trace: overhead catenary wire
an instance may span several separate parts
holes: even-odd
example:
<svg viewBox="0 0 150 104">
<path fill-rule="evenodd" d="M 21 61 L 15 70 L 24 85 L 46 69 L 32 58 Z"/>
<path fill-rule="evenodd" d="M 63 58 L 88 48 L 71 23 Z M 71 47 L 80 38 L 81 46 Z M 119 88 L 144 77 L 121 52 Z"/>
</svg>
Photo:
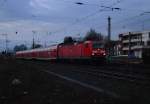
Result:
<svg viewBox="0 0 150 104">
<path fill-rule="evenodd" d="M 117 24 L 115 25 L 122 24 L 123 22 L 127 22 L 132 21 L 132 23 L 134 23 L 137 22 L 135 20 L 147 13 L 150 13 L 149 11 L 142 11 L 141 9 L 142 12 L 137 15 L 127 18 L 123 19 L 124 20 L 114 22 L 113 24 Z M 102 25 L 97 27 L 101 28 L 99 27 L 103 28 L 106 26 Z M 131 11 L 130 9 L 122 9 L 121 7 L 121 10 L 130 10 Z M 111 7 L 107 7 L 105 8 L 109 8 Z M 131 23 L 127 23 L 127 24 L 131 24 Z M 140 10 L 136 10 L 137 12 L 138 11 Z M 133 11 L 135 11 L 135 10 L 132 10 Z M 120 2 L 119 0 L 118 2 Z M 140 24 L 139 22 L 138 24 Z M 133 22 L 133 21 L 134 21 L 135 22 Z M 143 20 L 143 22 L 144 22 L 144 21 Z"/>
<path fill-rule="evenodd" d="M 69 25 L 59 30 L 56 30 L 57 31 L 51 32 L 51 34 L 54 34 L 59 32 L 66 31 L 68 29 L 73 26 L 75 25 L 82 22 L 83 21 L 87 20 L 88 18 L 92 17 L 98 14 L 99 13 L 107 10 L 106 9 L 108 9 L 108 8 L 102 7 L 100 6 L 102 9 L 97 10 L 97 11 L 88 15 L 77 19 Z M 110 7 L 110 8 L 116 5 L 121 2 L 121 0 L 118 0 L 111 5 L 107 7 Z M 7 2 L 8 0 L 3 0 L 4 2 Z M 95 4 L 89 4 L 89 5 L 95 5 Z M 87 3 L 87 2 L 86 2 Z M 88 5 L 88 4 L 87 4 Z"/>
<path fill-rule="evenodd" d="M 96 4 L 88 4 L 88 2 L 84 2 L 84 4 L 89 5 L 96 5 L 100 7 L 101 8 L 103 9 L 98 9 L 98 10 L 90 14 L 89 14 L 86 16 L 79 18 L 78 18 L 67 26 L 52 32 L 48 32 L 51 34 L 54 34 L 65 31 L 73 26 L 86 20 L 89 19 L 89 18 L 94 16 L 101 12 L 106 11 L 108 11 L 108 8 L 108 6 L 110 10 L 109 11 L 114 11 L 113 10 L 113 9 L 117 9 L 118 8 L 114 8 L 112 7 L 118 4 L 122 1 L 124 0 L 117 0 L 117 1 L 113 3 L 109 6 L 100 5 Z M 68 0 L 63 0 L 61 1 L 72 3 L 76 3 L 78 2 L 66 1 Z M 38 16 L 32 15 L 33 18 L 34 16 L 34 18 Z"/>
<path fill-rule="evenodd" d="M 119 26 L 122 25 L 123 27 L 130 24 L 131 25 L 132 24 L 136 24 L 134 23 L 139 24 L 142 22 L 143 23 L 145 21 L 138 21 L 140 20 L 137 21 L 138 18 L 139 20 L 139 17 L 142 17 L 144 13 L 149 13 L 147 12 L 140 12 L 142 13 L 138 13 L 137 15 L 127 18 L 120 20 L 122 21 L 117 21 L 112 24 L 115 24 Z M 146 18 L 146 20 L 147 20 L 147 19 Z M 130 21 L 130 22 L 129 23 L 129 21 Z M 116 27 L 116 26 L 115 25 L 115 27 Z"/>
<path fill-rule="evenodd" d="M 144 16 L 143 15 L 143 14 L 148 13 L 150 13 L 150 12 L 147 11 L 145 12 L 146 11 L 139 13 L 135 15 L 121 20 L 113 22 L 112 25 L 113 23 L 113 27 L 117 27 L 120 26 L 121 24 L 123 28 L 125 25 L 133 24 L 137 22 L 136 20 L 140 17 Z M 104 25 L 99 25 L 101 26 L 96 26 L 97 28 L 101 28 L 101 29 L 105 27 Z M 140 24 L 142 22 L 140 21 L 141 22 L 137 21 L 140 22 L 136 24 Z M 130 21 L 131 21 L 131 22 L 130 23 Z M 143 22 L 144 22 L 144 21 L 143 20 Z M 117 25 L 118 25 L 118 26 L 117 26 Z"/>
<path fill-rule="evenodd" d="M 77 19 L 69 25 L 65 27 L 55 31 L 51 32 L 49 32 L 50 34 L 48 35 L 56 34 L 57 33 L 66 31 L 70 28 L 73 28 L 71 27 L 86 20 L 89 18 L 94 16 L 98 14 L 99 13 L 104 12 L 102 11 L 107 11 L 108 9 L 108 8 L 103 7 L 99 6 L 103 9 L 98 9 L 97 11 L 86 16 L 82 17 L 78 19 Z M 105 6 L 107 7 L 114 8 L 112 7 L 118 4 L 118 3 L 122 3 L 120 2 L 124 0 L 117 0 L 117 1 L 113 3 L 109 6 Z M 112 11 L 112 10 L 108 10 L 110 11 Z M 107 10 L 106 10 L 106 9 L 107 9 Z"/>
<path fill-rule="evenodd" d="M 66 29 L 67 29 L 77 24 L 77 23 L 81 23 L 83 21 L 87 20 L 87 19 L 96 15 L 99 13 L 100 13 L 106 10 L 107 9 L 109 8 L 102 7 L 104 8 L 100 7 L 103 8 L 98 10 L 97 11 L 86 16 L 82 17 L 78 19 L 77 19 L 69 25 L 61 29 L 57 30 L 53 32 L 50 32 L 54 34 L 60 32 L 66 31 Z M 117 1 L 113 3 L 109 6 L 105 6 L 107 7 L 114 8 L 112 7 L 118 4 L 122 2 L 120 1 L 124 1 L 122 0 L 117 0 Z"/>
</svg>

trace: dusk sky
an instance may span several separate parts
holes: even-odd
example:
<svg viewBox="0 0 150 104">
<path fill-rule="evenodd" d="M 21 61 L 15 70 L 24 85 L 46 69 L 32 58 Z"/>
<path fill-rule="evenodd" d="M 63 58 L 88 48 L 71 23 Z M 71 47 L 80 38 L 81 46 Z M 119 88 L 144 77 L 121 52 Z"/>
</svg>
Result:
<svg viewBox="0 0 150 104">
<path fill-rule="evenodd" d="M 107 19 L 109 15 L 112 19 L 112 39 L 118 39 L 118 34 L 123 32 L 136 31 L 150 30 L 150 24 L 149 26 L 150 20 L 150 0 L 0 0 L 0 34 L 8 34 L 9 46 L 11 49 L 14 45 L 18 45 L 22 43 L 30 45 L 33 37 L 33 32 L 36 42 L 42 44 L 46 44 L 48 45 L 53 44 L 56 42 L 61 42 L 65 36 L 70 36 L 77 37 L 84 36 L 86 32 L 92 28 L 96 30 L 97 32 L 101 32 L 102 34 L 107 35 Z M 4 43 L 5 37 L 2 35 L 0 35 L 0 49 L 5 48 L 5 41 Z M 76 2 L 81 2 L 85 5 L 77 5 Z M 121 8 L 118 10 L 113 10 L 109 8 Z M 18 34 L 15 33 L 18 32 Z"/>
</svg>

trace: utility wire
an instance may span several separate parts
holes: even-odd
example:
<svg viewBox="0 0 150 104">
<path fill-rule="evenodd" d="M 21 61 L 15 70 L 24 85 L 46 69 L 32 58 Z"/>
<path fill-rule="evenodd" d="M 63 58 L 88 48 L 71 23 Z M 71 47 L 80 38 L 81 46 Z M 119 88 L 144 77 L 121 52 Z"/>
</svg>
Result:
<svg viewBox="0 0 150 104">
<path fill-rule="evenodd" d="M 90 18 L 91 17 L 95 16 L 96 15 L 101 12 L 106 11 L 107 11 L 109 10 L 107 9 L 111 9 L 108 11 L 114 11 L 112 10 L 116 9 L 120 9 L 118 8 L 114 8 L 112 7 L 118 4 L 122 1 L 124 0 L 118 0 L 109 6 L 101 6 L 97 5 L 98 6 L 102 8 L 103 9 L 98 10 L 95 12 L 83 17 L 77 19 L 69 25 L 61 29 L 51 32 L 49 33 L 54 34 L 60 32 L 65 31 L 69 28 L 72 27 L 72 26 L 82 22 Z M 97 4 L 88 4 L 88 2 L 84 2 L 83 5 L 95 5 Z M 63 0 L 63 1 L 67 2 L 71 2 L 69 1 Z M 75 2 L 75 4 L 79 3 L 81 2 Z M 36 17 L 35 15 L 34 17 Z"/>
<path fill-rule="evenodd" d="M 116 25 L 123 24 L 123 27 L 124 25 L 132 24 L 138 21 L 135 20 L 138 19 L 139 17 L 143 16 L 144 13 L 149 13 L 149 12 L 143 12 L 131 17 L 126 18 L 119 21 L 115 21 L 115 22 L 113 22 L 113 26 L 115 23 Z M 104 25 L 101 25 L 101 26 L 96 26 L 100 28 L 104 28 Z M 123 24 L 124 22 L 129 22 L 129 23 L 125 23 L 125 24 Z M 131 21 L 131 22 L 128 21 Z M 131 22 L 133 22 L 131 23 Z M 140 23 L 140 22 L 139 22 Z M 115 26 L 116 27 L 116 26 Z"/>
<path fill-rule="evenodd" d="M 56 31 L 50 33 L 55 33 L 53 34 L 64 31 L 65 30 L 66 30 L 74 25 L 75 25 L 80 22 L 87 20 L 87 19 L 96 15 L 101 12 L 105 11 L 105 10 L 109 8 L 103 8 L 95 12 L 81 18 L 77 19 L 75 19 L 77 20 L 73 22 L 68 26 Z M 112 7 L 118 4 L 122 2 L 120 1 L 124 1 L 122 0 L 118 0 L 109 6 L 106 7 L 114 8 Z"/>
<path fill-rule="evenodd" d="M 136 23 L 136 25 L 135 26 L 137 26 L 137 25 L 145 22 L 150 22 L 150 19 L 145 19 L 146 20 L 140 21 L 140 22 L 137 22 L 137 21 L 133 23 Z M 137 23 L 136 22 L 137 22 Z M 133 25 L 133 24 L 132 25 Z"/>
<path fill-rule="evenodd" d="M 141 13 L 140 13 L 137 15 L 124 19 L 120 21 L 115 22 L 112 24 L 118 24 L 116 25 L 120 24 L 124 25 L 123 26 L 135 23 L 135 21 L 136 23 L 138 18 L 143 16 L 144 13 L 149 13 L 147 12 L 143 12 Z M 121 24 L 125 22 L 127 22 L 129 23 Z M 140 23 L 142 22 L 137 22 Z M 129 22 L 130 21 L 132 22 Z"/>
</svg>

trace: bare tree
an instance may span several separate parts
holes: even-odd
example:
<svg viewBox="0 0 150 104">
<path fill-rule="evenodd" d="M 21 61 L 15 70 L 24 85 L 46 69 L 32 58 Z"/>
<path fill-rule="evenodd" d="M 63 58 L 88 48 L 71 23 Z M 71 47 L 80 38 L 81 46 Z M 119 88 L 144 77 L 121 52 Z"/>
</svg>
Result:
<svg viewBox="0 0 150 104">
<path fill-rule="evenodd" d="M 14 48 L 14 50 L 15 52 L 20 51 L 27 50 L 27 46 L 23 44 L 19 45 L 16 45 Z"/>
<path fill-rule="evenodd" d="M 65 44 L 72 43 L 74 42 L 73 38 L 69 36 L 64 38 L 64 42 Z"/>
<path fill-rule="evenodd" d="M 90 32 L 89 30 L 84 38 L 84 41 L 90 40 L 95 41 L 103 41 L 104 40 L 104 36 L 100 33 L 96 32 L 94 29 L 90 29 Z"/>
</svg>

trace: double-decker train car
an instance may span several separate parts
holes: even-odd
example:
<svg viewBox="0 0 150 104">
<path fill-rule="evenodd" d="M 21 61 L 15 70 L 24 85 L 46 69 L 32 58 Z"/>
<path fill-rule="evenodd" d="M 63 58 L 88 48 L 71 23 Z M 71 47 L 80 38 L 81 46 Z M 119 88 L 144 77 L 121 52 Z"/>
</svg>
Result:
<svg viewBox="0 0 150 104">
<path fill-rule="evenodd" d="M 70 60 L 70 59 L 72 60 L 77 59 L 82 60 L 89 59 L 87 60 L 92 59 L 102 59 L 104 60 L 106 56 L 106 52 L 104 48 L 104 46 L 101 42 L 95 41 L 86 41 L 84 42 L 77 42 L 73 43 L 65 44 L 64 43 L 53 46 L 47 47 L 49 48 L 44 48 L 28 50 L 24 51 L 16 52 L 16 57 L 19 58 L 30 59 L 34 59 L 51 60 L 63 60 L 65 59 Z"/>
<path fill-rule="evenodd" d="M 41 48 L 29 50 L 16 52 L 16 56 L 17 58 L 32 59 L 48 60 L 56 60 L 57 58 L 57 45 L 54 45 L 56 46 L 52 46 L 47 48 Z"/>
</svg>

